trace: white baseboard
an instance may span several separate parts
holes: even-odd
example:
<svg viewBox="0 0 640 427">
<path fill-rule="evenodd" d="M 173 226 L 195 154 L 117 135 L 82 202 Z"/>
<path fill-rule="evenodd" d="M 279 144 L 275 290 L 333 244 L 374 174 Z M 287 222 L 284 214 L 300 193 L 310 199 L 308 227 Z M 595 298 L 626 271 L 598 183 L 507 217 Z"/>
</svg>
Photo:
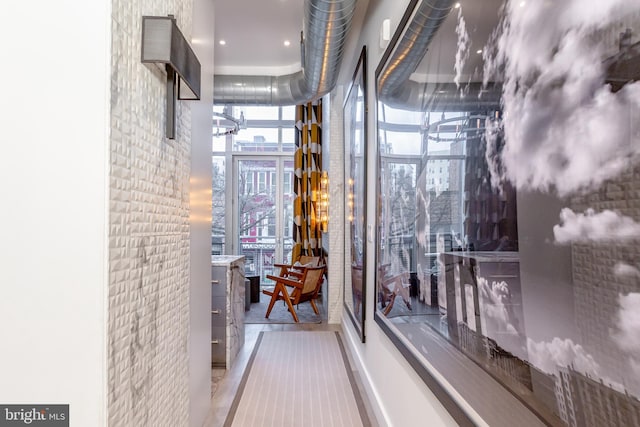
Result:
<svg viewBox="0 0 640 427">
<path fill-rule="evenodd" d="M 381 427 L 387 427 L 391 425 L 388 416 L 381 403 L 381 399 L 375 387 L 371 382 L 369 373 L 364 363 L 360 352 L 355 343 L 360 343 L 360 338 L 350 323 L 348 314 L 343 313 L 341 326 L 346 339 L 346 344 L 349 350 L 349 357 L 359 381 L 367 396 L 361 397 L 368 400 L 371 410 L 376 419 L 377 425 Z"/>
</svg>

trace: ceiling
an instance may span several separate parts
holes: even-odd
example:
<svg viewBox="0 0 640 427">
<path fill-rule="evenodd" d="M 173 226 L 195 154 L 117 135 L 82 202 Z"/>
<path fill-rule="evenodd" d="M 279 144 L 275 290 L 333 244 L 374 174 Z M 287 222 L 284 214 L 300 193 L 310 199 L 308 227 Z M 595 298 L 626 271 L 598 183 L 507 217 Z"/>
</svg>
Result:
<svg viewBox="0 0 640 427">
<path fill-rule="evenodd" d="M 214 31 L 215 35 L 214 74 L 237 75 L 269 75 L 276 76 L 294 73 L 301 70 L 301 57 L 300 40 L 304 17 L 303 9 L 305 0 L 214 0 L 215 10 Z M 357 43 L 369 0 L 358 0 L 345 46 L 344 58 L 357 58 L 360 48 Z M 220 44 L 221 39 L 225 41 L 225 45 Z M 289 46 L 283 44 L 288 40 Z"/>
<path fill-rule="evenodd" d="M 214 58 L 215 74 L 272 75 L 289 74 L 300 70 L 300 35 L 303 24 L 303 0 L 215 0 L 215 16 L 214 31 L 216 39 Z M 285 39 L 291 43 L 288 47 L 284 45 Z M 225 45 L 218 44 L 222 40 L 226 41 Z"/>
</svg>

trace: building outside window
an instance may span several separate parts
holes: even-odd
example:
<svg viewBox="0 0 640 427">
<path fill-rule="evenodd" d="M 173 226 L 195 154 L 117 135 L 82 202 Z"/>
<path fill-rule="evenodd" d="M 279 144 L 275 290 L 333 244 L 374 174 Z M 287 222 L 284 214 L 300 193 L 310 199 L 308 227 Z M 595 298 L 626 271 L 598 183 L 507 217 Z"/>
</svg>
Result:
<svg viewBox="0 0 640 427">
<path fill-rule="evenodd" d="M 294 128 L 295 106 L 232 106 L 214 105 L 214 113 L 224 113 L 236 119 L 242 118 L 240 128 L 236 135 L 222 133 L 233 124 L 214 115 L 213 139 L 214 179 L 213 194 L 214 214 L 212 230 L 212 254 L 238 254 L 245 255 L 247 275 L 260 275 L 262 284 L 267 284 L 266 275 L 273 273 L 273 263 L 286 261 L 292 248 L 293 197 L 292 193 L 293 153 L 295 149 L 295 135 Z"/>
</svg>

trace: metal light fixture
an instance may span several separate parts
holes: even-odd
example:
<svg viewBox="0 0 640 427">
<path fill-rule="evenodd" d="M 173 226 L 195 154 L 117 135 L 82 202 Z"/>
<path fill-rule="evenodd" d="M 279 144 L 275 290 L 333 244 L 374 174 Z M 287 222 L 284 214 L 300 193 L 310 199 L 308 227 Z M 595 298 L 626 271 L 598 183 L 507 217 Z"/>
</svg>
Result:
<svg viewBox="0 0 640 427">
<path fill-rule="evenodd" d="M 213 112 L 213 116 L 216 117 L 216 130 L 213 134 L 214 137 L 217 137 L 233 135 L 237 135 L 240 129 L 246 129 L 247 127 L 246 120 L 243 112 L 240 113 L 240 117 L 236 118 L 231 115 L 224 112 L 219 113 Z M 221 124 L 221 118 L 223 121 Z"/>
<path fill-rule="evenodd" d="M 170 139 L 175 139 L 176 127 L 176 100 L 200 100 L 201 66 L 195 54 L 187 41 L 177 26 L 176 21 L 172 14 L 166 17 L 154 16 L 142 16 L 142 43 L 141 62 L 148 63 L 165 64 L 167 75 L 167 113 L 166 136 Z"/>
<path fill-rule="evenodd" d="M 328 212 L 329 202 L 329 185 L 328 172 L 323 170 L 320 181 L 320 189 L 319 194 L 320 198 L 318 202 L 317 209 L 317 220 L 320 224 L 321 232 L 328 232 L 328 222 L 329 216 Z"/>
</svg>

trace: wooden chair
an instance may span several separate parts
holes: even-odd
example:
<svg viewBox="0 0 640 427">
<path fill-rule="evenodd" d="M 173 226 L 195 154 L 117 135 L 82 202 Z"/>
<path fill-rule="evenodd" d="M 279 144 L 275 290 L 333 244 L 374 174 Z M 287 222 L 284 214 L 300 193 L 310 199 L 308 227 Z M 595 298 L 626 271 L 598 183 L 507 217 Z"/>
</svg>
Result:
<svg viewBox="0 0 640 427">
<path fill-rule="evenodd" d="M 382 272 L 382 276 L 378 279 L 379 283 L 379 300 L 385 316 L 392 310 L 397 295 L 400 295 L 409 310 L 412 310 L 409 288 L 409 273 L 405 272 L 398 274 L 390 274 L 386 268 Z"/>
<path fill-rule="evenodd" d="M 286 276 L 281 276 L 267 275 L 267 278 L 275 281 L 275 286 L 273 290 L 263 290 L 263 294 L 271 296 L 271 300 L 264 318 L 268 318 L 276 301 L 280 300 L 284 300 L 295 322 L 300 322 L 293 306 L 303 302 L 309 301 L 315 313 L 319 314 L 315 301 L 322 283 L 322 278 L 325 266 L 319 266 L 317 267 L 305 267 L 300 270 L 293 269 L 289 269 Z M 287 290 L 291 287 L 291 293 Z"/>
</svg>

